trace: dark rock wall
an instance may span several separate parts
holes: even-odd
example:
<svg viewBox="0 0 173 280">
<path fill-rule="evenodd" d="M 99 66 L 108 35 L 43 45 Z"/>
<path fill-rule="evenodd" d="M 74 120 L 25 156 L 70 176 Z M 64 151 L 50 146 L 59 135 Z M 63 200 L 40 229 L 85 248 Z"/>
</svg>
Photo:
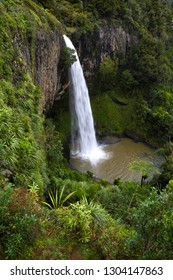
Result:
<svg viewBox="0 0 173 280">
<path fill-rule="evenodd" d="M 35 53 L 34 74 L 34 78 L 36 83 L 40 86 L 41 90 L 44 94 L 41 103 L 42 101 L 42 108 L 46 107 L 46 103 L 53 104 L 56 95 L 61 87 L 60 76 L 60 68 L 59 70 L 58 65 L 60 58 L 60 53 L 62 44 L 62 40 L 63 40 L 61 32 L 55 32 L 51 31 L 48 35 L 43 31 L 39 31 L 37 36 L 36 43 Z"/>
<path fill-rule="evenodd" d="M 106 23 L 91 33 L 86 35 L 83 35 L 80 42 L 76 42 L 76 46 L 82 63 L 86 78 L 91 79 L 93 78 L 100 64 L 104 59 L 105 57 L 110 56 L 112 59 L 115 55 L 122 58 L 125 57 L 131 46 L 136 40 L 136 38 L 130 35 L 124 30 L 122 26 L 118 26 L 112 23 Z"/>
<path fill-rule="evenodd" d="M 60 58 L 60 54 L 63 40 L 62 33 L 60 29 L 48 32 L 44 30 L 37 30 L 35 38 L 31 38 L 31 41 L 28 40 L 24 41 L 20 37 L 19 35 L 16 35 L 13 40 L 14 46 L 17 50 L 18 54 L 22 61 L 21 70 L 27 72 L 31 76 L 37 86 L 38 85 L 40 88 L 42 93 L 42 97 L 40 101 L 41 108 L 42 112 L 46 107 L 50 107 L 53 103 L 56 95 L 61 87 L 61 83 L 60 79 L 61 75 L 58 66 Z"/>
</svg>

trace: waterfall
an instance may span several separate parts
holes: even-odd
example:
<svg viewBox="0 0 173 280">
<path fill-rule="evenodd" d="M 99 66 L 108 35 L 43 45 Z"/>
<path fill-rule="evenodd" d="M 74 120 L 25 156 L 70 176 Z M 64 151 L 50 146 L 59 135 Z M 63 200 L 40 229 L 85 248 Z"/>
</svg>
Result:
<svg viewBox="0 0 173 280">
<path fill-rule="evenodd" d="M 70 88 L 70 99 L 71 121 L 71 143 L 72 141 L 71 152 L 72 156 L 81 157 L 89 161 L 94 164 L 95 163 L 102 158 L 104 158 L 104 153 L 102 150 L 101 146 L 98 145 L 96 138 L 93 119 L 88 90 L 86 83 L 81 65 L 76 51 L 70 39 L 64 34 L 64 39 L 67 47 L 73 50 L 76 57 L 76 61 L 72 64 L 69 70 Z"/>
</svg>

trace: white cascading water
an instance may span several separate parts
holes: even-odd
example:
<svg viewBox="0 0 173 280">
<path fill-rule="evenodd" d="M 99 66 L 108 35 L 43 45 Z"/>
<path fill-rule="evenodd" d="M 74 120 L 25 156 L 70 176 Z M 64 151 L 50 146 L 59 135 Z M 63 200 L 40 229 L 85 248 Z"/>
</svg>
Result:
<svg viewBox="0 0 173 280">
<path fill-rule="evenodd" d="M 67 47 L 73 50 L 76 57 L 76 61 L 72 64 L 69 70 L 70 86 L 70 98 L 71 120 L 71 127 L 72 131 L 71 133 L 72 141 L 71 154 L 74 156 L 81 157 L 85 159 L 90 161 L 92 164 L 96 164 L 101 158 L 106 158 L 101 146 L 98 145 L 96 138 L 93 119 L 88 91 L 82 68 L 77 54 L 76 50 L 71 41 L 66 35 L 63 35 Z"/>
</svg>

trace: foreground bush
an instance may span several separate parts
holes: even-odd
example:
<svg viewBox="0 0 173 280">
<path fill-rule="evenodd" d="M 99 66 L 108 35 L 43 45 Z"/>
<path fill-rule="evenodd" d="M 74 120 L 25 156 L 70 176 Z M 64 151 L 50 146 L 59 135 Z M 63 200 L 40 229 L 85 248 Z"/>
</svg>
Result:
<svg viewBox="0 0 173 280">
<path fill-rule="evenodd" d="M 39 215 L 41 214 L 41 210 L 38 205 L 35 201 L 35 197 L 26 189 L 13 189 L 9 184 L 3 189 L 5 190 L 0 190 L 0 214 L 1 218 L 0 223 L 0 233 L 1 241 L 0 248 L 3 253 L 2 258 L 7 259 L 26 259 L 30 257 L 30 252 L 33 246 L 40 233 L 40 228 Z"/>
</svg>

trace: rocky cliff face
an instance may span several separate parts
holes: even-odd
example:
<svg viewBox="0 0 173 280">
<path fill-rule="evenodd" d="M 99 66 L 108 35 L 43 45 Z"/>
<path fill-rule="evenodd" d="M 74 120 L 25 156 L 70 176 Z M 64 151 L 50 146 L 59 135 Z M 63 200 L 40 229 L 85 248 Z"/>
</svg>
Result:
<svg viewBox="0 0 173 280">
<path fill-rule="evenodd" d="M 96 70 L 105 57 L 110 56 L 112 59 L 116 54 L 119 57 L 125 57 L 131 46 L 135 41 L 135 37 L 131 36 L 120 26 L 110 23 L 106 23 L 100 27 L 91 34 L 90 33 L 90 37 L 86 35 L 82 37 L 80 42 L 77 47 L 79 52 L 80 58 L 82 62 L 86 78 L 93 78 Z"/>
<path fill-rule="evenodd" d="M 16 35 L 13 41 L 19 55 L 19 56 L 23 62 L 22 65 L 23 71 L 27 71 L 34 80 L 35 84 L 39 86 L 42 92 L 42 97 L 40 101 L 41 105 L 42 112 L 49 105 L 53 104 L 56 95 L 61 87 L 60 76 L 60 70 L 58 66 L 60 58 L 60 52 L 61 50 L 63 37 L 62 36 L 61 30 L 47 32 L 44 30 L 37 30 L 37 33 L 35 37 L 30 39 L 35 41 L 28 42 L 22 43 L 22 41 L 18 35 Z"/>
<path fill-rule="evenodd" d="M 58 69 L 58 65 L 60 58 L 60 54 L 62 43 L 62 34 L 59 30 L 59 32 L 53 32 L 53 31 L 48 34 L 42 31 L 39 31 L 37 37 L 36 42 L 35 55 L 34 72 L 34 76 L 35 82 L 39 85 L 41 89 L 44 94 L 42 100 L 42 108 L 46 108 L 45 107 L 47 103 L 52 104 L 54 101 L 56 95 L 61 86 L 60 79 L 60 69 Z"/>
</svg>

